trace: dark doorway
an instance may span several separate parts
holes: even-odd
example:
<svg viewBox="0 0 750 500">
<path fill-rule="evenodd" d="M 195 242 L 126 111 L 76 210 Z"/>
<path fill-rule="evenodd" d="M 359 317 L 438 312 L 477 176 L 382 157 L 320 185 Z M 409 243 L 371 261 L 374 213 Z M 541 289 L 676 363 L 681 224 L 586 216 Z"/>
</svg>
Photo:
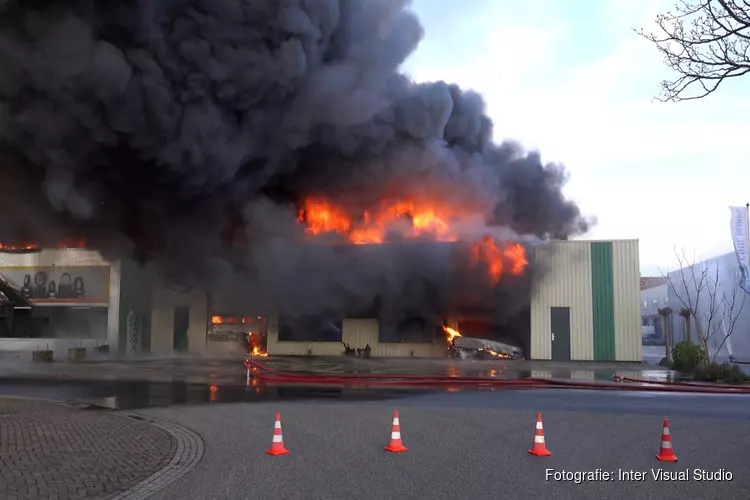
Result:
<svg viewBox="0 0 750 500">
<path fill-rule="evenodd" d="M 570 307 L 550 307 L 551 325 L 552 355 L 552 360 L 557 361 L 571 361 L 571 351 L 570 338 L 571 334 L 570 319 Z"/>
<path fill-rule="evenodd" d="M 174 310 L 173 335 L 173 349 L 176 351 L 187 351 L 188 347 L 189 312 L 189 306 L 176 306 Z"/>
</svg>

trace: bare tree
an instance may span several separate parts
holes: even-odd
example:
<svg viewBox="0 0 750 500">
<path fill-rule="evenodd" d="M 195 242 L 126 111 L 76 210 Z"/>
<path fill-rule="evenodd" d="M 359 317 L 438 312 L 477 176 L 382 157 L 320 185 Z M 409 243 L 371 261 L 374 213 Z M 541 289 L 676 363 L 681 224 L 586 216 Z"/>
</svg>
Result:
<svg viewBox="0 0 750 500">
<path fill-rule="evenodd" d="M 668 307 L 663 308 L 659 308 L 657 312 L 662 318 L 665 343 L 665 357 L 668 361 L 671 360 L 671 316 L 673 312 L 672 308 Z"/>
<path fill-rule="evenodd" d="M 648 33 L 641 29 L 638 33 L 656 45 L 669 68 L 681 75 L 673 80 L 666 80 L 661 83 L 662 94 L 659 100 L 675 102 L 702 98 L 714 92 L 725 79 L 742 76 L 750 72 L 750 0 L 680 0 L 674 9 L 657 17 L 658 34 Z M 692 92 L 692 87 L 697 87 L 697 92 Z"/>
<path fill-rule="evenodd" d="M 662 273 L 666 279 L 670 290 L 683 307 L 680 313 L 689 315 L 696 328 L 698 340 L 709 361 L 713 361 L 731 336 L 744 307 L 747 294 L 740 291 L 739 286 L 729 283 L 727 287 L 721 280 L 719 264 L 704 261 L 696 263 L 696 259 L 688 259 L 684 250 L 675 252 L 679 269 L 675 277 Z M 717 345 L 714 349 L 710 349 L 711 344 Z"/>
</svg>

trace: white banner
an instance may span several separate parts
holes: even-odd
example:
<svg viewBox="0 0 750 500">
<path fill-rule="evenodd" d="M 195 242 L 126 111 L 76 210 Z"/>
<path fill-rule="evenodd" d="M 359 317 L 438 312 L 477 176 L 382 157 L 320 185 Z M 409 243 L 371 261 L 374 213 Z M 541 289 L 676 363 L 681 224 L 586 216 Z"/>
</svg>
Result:
<svg viewBox="0 0 750 500">
<path fill-rule="evenodd" d="M 731 220 L 731 230 L 734 247 L 741 273 L 739 286 L 747 293 L 750 293 L 750 256 L 748 253 L 748 236 L 749 232 L 748 209 L 744 207 L 730 207 L 732 215 Z"/>
</svg>

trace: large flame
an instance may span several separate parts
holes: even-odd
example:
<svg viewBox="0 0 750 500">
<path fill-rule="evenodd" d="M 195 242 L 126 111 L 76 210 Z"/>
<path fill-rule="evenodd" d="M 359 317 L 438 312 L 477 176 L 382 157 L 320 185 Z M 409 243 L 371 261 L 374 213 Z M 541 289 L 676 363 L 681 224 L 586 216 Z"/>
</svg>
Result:
<svg viewBox="0 0 750 500">
<path fill-rule="evenodd" d="M 499 281 L 503 274 L 507 273 L 513 275 L 518 275 L 522 273 L 528 264 L 525 253 L 525 249 L 521 244 L 511 242 L 500 244 L 489 236 L 485 236 L 481 241 L 475 244 L 472 248 L 475 263 L 484 262 L 488 264 L 490 276 L 495 282 Z"/>
<path fill-rule="evenodd" d="M 319 234 L 332 232 L 346 235 L 350 242 L 356 244 L 375 244 L 384 242 L 387 232 L 394 231 L 405 237 L 429 237 L 439 241 L 454 241 L 458 238 L 450 229 L 448 220 L 451 218 L 448 212 L 426 204 L 421 204 L 409 201 L 383 202 L 376 212 L 364 211 L 357 220 L 345 211 L 322 198 L 309 198 L 304 201 L 297 218 L 306 225 L 306 231 L 310 234 Z"/>
<path fill-rule="evenodd" d="M 463 335 L 457 330 L 443 325 L 443 329 L 446 334 L 446 335 L 448 342 L 452 342 L 455 337 L 460 337 Z"/>
<path fill-rule="evenodd" d="M 376 244 L 383 243 L 389 233 L 395 233 L 405 238 L 428 238 L 438 241 L 450 242 L 459 240 L 459 236 L 455 228 L 477 220 L 476 213 L 471 211 L 452 210 L 439 205 L 411 200 L 384 202 L 374 211 L 365 211 L 357 216 L 323 198 L 311 197 L 304 201 L 298 215 L 298 220 L 305 225 L 306 232 L 311 235 L 333 233 L 345 236 L 352 244 Z M 486 263 L 491 280 L 496 283 L 506 274 L 519 275 L 523 272 L 528 264 L 524 247 L 520 244 L 509 242 L 500 243 L 490 236 L 486 236 L 472 245 L 472 255 L 475 266 L 481 262 Z"/>
</svg>

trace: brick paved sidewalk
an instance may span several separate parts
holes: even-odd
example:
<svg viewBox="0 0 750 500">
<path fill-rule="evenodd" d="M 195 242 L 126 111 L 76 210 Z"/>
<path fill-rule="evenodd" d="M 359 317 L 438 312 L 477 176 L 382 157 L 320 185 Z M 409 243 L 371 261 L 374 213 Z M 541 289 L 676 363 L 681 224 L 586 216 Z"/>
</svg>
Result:
<svg viewBox="0 0 750 500">
<path fill-rule="evenodd" d="M 168 465 L 178 449 L 176 438 L 164 429 L 143 422 L 93 410 L 83 410 L 43 401 L 0 398 L 0 500 L 70 500 L 94 498 L 128 489 Z"/>
</svg>

